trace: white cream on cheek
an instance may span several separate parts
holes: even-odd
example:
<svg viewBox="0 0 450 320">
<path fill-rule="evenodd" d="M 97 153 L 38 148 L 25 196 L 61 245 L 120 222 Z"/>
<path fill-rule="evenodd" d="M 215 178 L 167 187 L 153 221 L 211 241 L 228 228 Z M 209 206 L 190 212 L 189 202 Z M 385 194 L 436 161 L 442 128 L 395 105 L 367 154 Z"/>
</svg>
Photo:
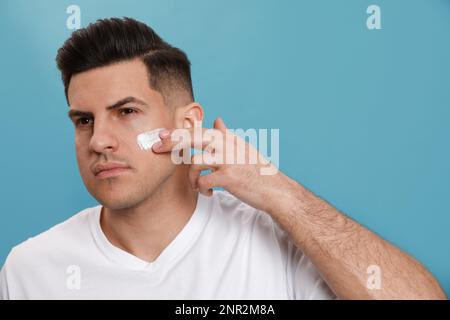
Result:
<svg viewBox="0 0 450 320">
<path fill-rule="evenodd" d="M 158 128 L 156 129 L 138 134 L 136 139 L 138 145 L 141 150 L 146 151 L 152 148 L 152 146 L 156 143 L 161 140 L 159 136 L 160 131 L 164 129 L 165 128 Z"/>
<path fill-rule="evenodd" d="M 137 117 L 128 121 L 127 125 L 130 130 L 134 131 L 136 142 L 139 149 L 143 151 L 149 151 L 156 142 L 161 141 L 159 134 L 164 128 L 151 129 L 151 125 L 149 125 L 150 120 L 145 117 Z"/>
</svg>

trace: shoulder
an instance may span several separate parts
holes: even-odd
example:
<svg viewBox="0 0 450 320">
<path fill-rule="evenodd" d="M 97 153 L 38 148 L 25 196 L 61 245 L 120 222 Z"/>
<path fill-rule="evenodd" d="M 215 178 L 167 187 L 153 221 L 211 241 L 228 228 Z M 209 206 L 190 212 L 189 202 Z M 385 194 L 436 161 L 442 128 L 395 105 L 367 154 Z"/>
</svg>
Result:
<svg viewBox="0 0 450 320">
<path fill-rule="evenodd" d="M 231 221 L 235 223 L 239 223 L 243 224 L 250 223 L 255 220 L 259 220 L 261 224 L 272 225 L 272 220 L 270 216 L 266 213 L 255 208 L 243 202 L 227 191 L 215 190 L 211 200 L 212 204 L 212 210 L 213 214 L 222 219 L 226 219 Z"/>
<path fill-rule="evenodd" d="M 243 202 L 227 191 L 221 191 L 214 190 L 214 193 L 212 197 L 212 208 L 211 213 L 214 221 L 215 221 L 220 225 L 221 229 L 244 231 L 252 232 L 254 237 L 258 237 L 260 236 L 266 241 L 270 240 L 275 242 L 286 241 L 287 239 L 287 235 L 285 231 L 279 227 L 278 223 L 267 213 L 257 209 Z"/>
<path fill-rule="evenodd" d="M 5 267 L 12 268 L 16 270 L 31 264 L 35 261 L 45 259 L 49 259 L 53 255 L 59 254 L 64 248 L 73 247 L 81 239 L 88 239 L 90 231 L 89 226 L 89 216 L 97 207 L 87 208 L 75 214 L 68 219 L 33 237 L 32 237 L 12 248 L 5 262 Z"/>
</svg>

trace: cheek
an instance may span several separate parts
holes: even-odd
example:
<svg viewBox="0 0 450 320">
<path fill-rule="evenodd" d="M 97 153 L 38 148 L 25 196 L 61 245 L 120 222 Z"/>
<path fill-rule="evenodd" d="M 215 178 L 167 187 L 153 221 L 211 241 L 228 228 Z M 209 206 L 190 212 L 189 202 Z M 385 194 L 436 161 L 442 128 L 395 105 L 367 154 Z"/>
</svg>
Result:
<svg viewBox="0 0 450 320">
<path fill-rule="evenodd" d="M 139 121 L 133 122 L 132 126 L 129 127 L 134 136 L 133 137 L 134 146 L 141 152 L 146 153 L 152 153 L 151 148 L 156 142 L 160 141 L 159 134 L 162 129 L 171 127 L 171 123 L 167 120 L 163 121 L 155 121 L 149 122 Z"/>
<path fill-rule="evenodd" d="M 138 151 L 135 158 L 137 166 L 139 172 L 139 176 L 143 178 L 143 180 L 159 180 L 161 176 L 165 176 L 170 169 L 174 166 L 171 161 L 170 155 L 164 155 L 156 154 L 151 151 L 147 152 Z"/>
<path fill-rule="evenodd" d="M 151 114 L 147 114 L 144 116 L 137 116 L 131 119 L 128 119 L 125 126 L 129 132 L 133 132 L 136 134 L 146 131 L 152 130 L 152 129 L 160 127 L 165 121 L 161 117 L 157 116 L 152 116 Z"/>
<path fill-rule="evenodd" d="M 159 128 L 143 132 L 137 135 L 136 140 L 140 150 L 145 151 L 150 151 L 153 145 L 161 140 L 159 136 L 160 133 L 163 128 Z"/>
<path fill-rule="evenodd" d="M 154 118 L 150 119 L 141 117 L 143 118 L 137 118 L 132 120 L 127 123 L 126 128 L 127 141 L 132 143 L 127 143 L 137 150 L 141 151 L 149 150 L 149 148 L 144 148 L 143 145 L 144 143 L 147 147 L 153 140 L 159 140 L 159 130 L 168 125 L 168 121 L 158 118 Z M 153 132 L 155 134 L 150 134 Z"/>
<path fill-rule="evenodd" d="M 85 129 L 83 130 L 76 130 L 74 136 L 75 148 L 77 152 L 79 151 L 84 153 L 88 152 L 91 136 L 92 138 L 92 129 Z"/>
<path fill-rule="evenodd" d="M 89 142 L 81 137 L 83 136 L 76 135 L 75 138 L 75 150 L 77 162 L 80 168 L 81 169 L 82 169 L 88 159 L 89 154 L 88 153 L 88 148 L 87 146 Z"/>
</svg>

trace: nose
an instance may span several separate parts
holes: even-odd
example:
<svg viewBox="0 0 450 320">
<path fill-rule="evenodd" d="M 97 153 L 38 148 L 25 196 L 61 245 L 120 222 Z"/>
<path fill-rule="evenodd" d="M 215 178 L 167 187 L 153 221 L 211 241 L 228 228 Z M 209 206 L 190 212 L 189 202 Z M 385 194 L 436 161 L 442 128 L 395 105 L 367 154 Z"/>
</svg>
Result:
<svg viewBox="0 0 450 320">
<path fill-rule="evenodd" d="M 116 151 L 118 146 L 118 142 L 115 136 L 114 131 L 112 127 L 106 123 L 103 123 L 98 120 L 94 122 L 93 133 L 90 140 L 89 147 L 91 151 L 101 154 L 107 152 L 112 152 Z"/>
</svg>

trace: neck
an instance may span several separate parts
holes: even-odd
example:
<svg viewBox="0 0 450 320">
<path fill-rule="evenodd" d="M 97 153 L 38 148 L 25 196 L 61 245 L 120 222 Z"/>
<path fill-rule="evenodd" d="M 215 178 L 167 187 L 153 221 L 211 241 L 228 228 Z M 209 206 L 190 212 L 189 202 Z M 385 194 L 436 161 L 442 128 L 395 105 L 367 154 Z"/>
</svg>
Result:
<svg viewBox="0 0 450 320">
<path fill-rule="evenodd" d="M 180 166 L 175 173 L 166 180 L 154 194 L 138 205 L 131 208 L 119 210 L 114 210 L 102 207 L 100 222 L 103 232 L 112 244 L 128 252 L 145 261 L 151 262 L 155 260 L 160 254 L 175 238 L 187 223 L 191 217 L 196 207 L 198 192 L 193 191 L 187 175 L 187 168 Z"/>
</svg>

